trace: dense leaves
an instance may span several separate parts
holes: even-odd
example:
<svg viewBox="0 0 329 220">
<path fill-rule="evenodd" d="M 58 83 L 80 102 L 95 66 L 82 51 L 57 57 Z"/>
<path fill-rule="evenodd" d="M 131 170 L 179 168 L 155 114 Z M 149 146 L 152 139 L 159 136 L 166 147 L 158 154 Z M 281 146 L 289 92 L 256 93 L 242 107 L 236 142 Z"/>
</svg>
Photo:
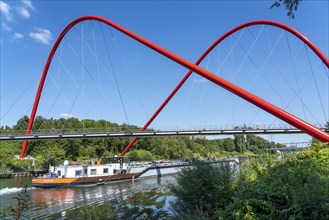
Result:
<svg viewBox="0 0 329 220">
<path fill-rule="evenodd" d="M 231 187 L 234 175 L 234 170 L 229 163 L 225 162 L 214 165 L 198 161 L 194 161 L 194 166 L 182 170 L 177 178 L 177 185 L 172 188 L 173 193 L 177 196 L 177 201 L 174 206 L 177 213 L 188 213 L 193 214 L 197 211 L 204 213 L 205 217 L 213 216 L 218 210 L 223 210 L 233 195 L 233 192 Z"/>
<path fill-rule="evenodd" d="M 178 198 L 174 207 L 177 210 L 184 210 L 191 213 L 182 215 L 182 219 L 188 219 L 188 216 L 201 216 L 205 219 L 321 219 L 329 219 L 329 145 L 315 142 L 311 148 L 301 152 L 297 155 L 285 155 L 283 158 L 266 155 L 256 157 L 251 159 L 243 164 L 236 176 L 234 172 L 229 172 L 225 166 L 214 167 L 210 168 L 206 165 L 202 166 L 197 165 L 194 169 L 186 170 L 179 175 L 178 180 L 178 185 L 174 187 L 174 191 Z M 214 183 L 221 178 L 221 187 Z"/>
<path fill-rule="evenodd" d="M 303 0 L 276 0 L 271 6 L 270 8 L 272 9 L 274 7 L 280 7 L 281 5 L 285 5 L 285 7 L 288 12 L 287 11 L 287 16 L 293 19 L 295 16 L 294 12 L 297 11 L 301 1 Z"/>
</svg>

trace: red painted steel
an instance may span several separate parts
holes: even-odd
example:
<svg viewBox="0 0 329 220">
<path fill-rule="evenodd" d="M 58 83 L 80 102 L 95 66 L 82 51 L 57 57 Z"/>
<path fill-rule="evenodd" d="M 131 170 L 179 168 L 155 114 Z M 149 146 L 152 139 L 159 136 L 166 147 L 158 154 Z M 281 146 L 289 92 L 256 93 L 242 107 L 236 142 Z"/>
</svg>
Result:
<svg viewBox="0 0 329 220">
<path fill-rule="evenodd" d="M 60 43 L 68 31 L 75 25 L 80 22 L 87 20 L 97 20 L 107 24 L 127 35 L 148 47 L 156 51 L 179 64 L 191 70 L 233 93 L 250 102 L 268 112 L 285 121 L 293 126 L 300 129 L 318 139 L 325 142 L 329 142 L 329 135 L 304 121 L 273 105 L 223 79 L 182 58 L 171 52 L 151 42 L 132 32 L 109 20 L 98 16 L 83 16 L 71 22 L 61 33 L 57 39 L 49 55 L 41 77 L 30 118 L 26 134 L 30 134 L 32 128 L 44 84 L 52 59 Z M 305 37 L 292 29 L 291 32 L 306 43 L 321 59 L 329 69 L 329 62 L 322 52 Z M 28 145 L 28 141 L 24 141 L 21 152 L 20 158 L 24 157 Z M 274 26 L 284 26 L 286 30 L 291 29 L 291 28 L 276 22 L 273 22 Z M 256 23 L 261 21 L 255 21 Z"/>
<path fill-rule="evenodd" d="M 199 65 L 208 54 L 219 44 L 225 39 L 232 34 L 246 27 L 257 25 L 268 25 L 277 27 L 285 30 L 291 33 L 297 37 L 309 46 L 319 57 L 325 64 L 329 69 L 329 61 L 323 53 L 310 41 L 300 33 L 292 28 L 283 24 L 277 22 L 265 20 L 256 20 L 258 21 L 253 21 L 242 24 L 227 32 L 215 41 L 202 55 L 197 61 L 194 65 Z M 194 72 L 190 70 L 179 83 L 166 99 L 152 116 L 140 131 L 145 131 L 148 127 L 167 104 L 171 99 L 177 92 L 190 76 Z M 124 156 L 130 149 L 138 139 L 138 137 L 134 137 L 124 150 L 119 156 Z"/>
</svg>

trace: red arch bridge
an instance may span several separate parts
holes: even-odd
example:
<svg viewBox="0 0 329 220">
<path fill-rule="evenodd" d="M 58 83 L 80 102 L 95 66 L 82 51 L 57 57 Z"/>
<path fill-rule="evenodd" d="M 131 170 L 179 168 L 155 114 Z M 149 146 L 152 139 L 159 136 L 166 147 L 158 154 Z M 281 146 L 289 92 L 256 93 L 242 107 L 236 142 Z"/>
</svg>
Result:
<svg viewBox="0 0 329 220">
<path fill-rule="evenodd" d="M 328 130 L 314 126 L 308 122 L 258 96 L 207 70 L 199 65 L 214 48 L 227 38 L 240 30 L 253 26 L 264 25 L 278 28 L 284 30 L 297 38 L 316 55 L 317 59 L 321 61 L 327 74 L 329 66 L 329 60 L 313 43 L 300 33 L 293 28 L 277 22 L 265 20 L 261 20 L 245 23 L 229 31 L 216 40 L 201 56 L 195 63 L 193 63 L 154 43 L 138 35 L 114 22 L 102 17 L 96 16 L 84 16 L 73 21 L 65 27 L 55 42 L 50 52 L 41 77 L 29 120 L 28 126 L 24 135 L 1 135 L 0 140 L 25 140 L 22 147 L 20 158 L 24 158 L 28 144 L 28 140 L 37 139 L 85 138 L 102 137 L 134 137 L 132 140 L 121 154 L 124 155 L 133 145 L 138 137 L 151 136 L 186 135 L 208 135 L 231 134 L 281 134 L 306 133 L 315 138 L 323 142 L 329 142 L 329 137 Z M 140 131 L 112 132 L 71 133 L 43 134 L 39 132 L 38 134 L 32 132 L 34 123 L 40 99 L 50 66 L 55 56 L 56 52 L 64 38 L 76 25 L 87 21 L 96 21 L 105 24 L 129 37 L 145 46 L 166 57 L 189 70 L 179 83 L 145 124 Z M 149 126 L 185 83 L 192 73 L 195 73 L 204 79 L 208 80 L 229 92 L 237 96 L 292 126 L 291 128 L 268 129 L 250 128 L 252 129 L 219 129 L 207 130 L 203 129 L 199 130 L 161 131 L 157 131 L 147 130 Z M 245 51 L 247 59 L 250 51 Z M 317 88 L 318 94 L 324 93 Z M 263 68 L 261 66 L 259 73 Z"/>
</svg>

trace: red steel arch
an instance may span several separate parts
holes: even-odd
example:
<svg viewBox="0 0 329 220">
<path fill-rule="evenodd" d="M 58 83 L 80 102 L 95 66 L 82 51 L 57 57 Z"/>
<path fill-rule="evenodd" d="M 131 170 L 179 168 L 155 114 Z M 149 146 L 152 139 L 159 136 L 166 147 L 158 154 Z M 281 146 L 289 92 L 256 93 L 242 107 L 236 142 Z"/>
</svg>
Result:
<svg viewBox="0 0 329 220">
<path fill-rule="evenodd" d="M 107 24 L 130 37 L 181 65 L 189 69 L 191 73 L 195 72 L 216 84 L 233 93 L 240 97 L 277 117 L 295 127 L 324 142 L 329 142 L 329 134 L 321 130 L 291 114 L 239 87 L 190 62 L 140 36 L 109 20 L 99 16 L 84 16 L 79 18 L 78 18 L 65 27 L 57 39 L 47 59 L 39 84 L 37 92 L 31 114 L 26 134 L 30 134 L 32 128 L 46 77 L 53 57 L 59 45 L 68 31 L 75 25 L 86 20 L 96 20 Z M 329 69 L 329 61 L 321 51 L 305 37 L 293 29 L 280 23 L 267 21 L 255 21 L 254 24 L 265 22 L 272 23 L 271 25 L 280 27 L 294 34 L 309 46 L 320 58 Z M 26 150 L 28 145 L 28 141 L 24 141 L 20 155 L 20 158 L 24 158 Z M 241 25 L 240 26 L 225 34 L 225 37 L 246 26 Z M 211 52 L 217 41 L 207 51 Z M 200 62 L 204 58 L 200 57 Z"/>
<path fill-rule="evenodd" d="M 281 23 L 268 20 L 257 20 L 242 24 L 225 33 L 212 44 L 201 56 L 194 65 L 199 65 L 210 52 L 225 39 L 232 34 L 246 27 L 258 25 L 268 25 L 277 27 L 285 30 L 289 32 L 294 35 L 310 47 L 315 53 L 325 64 L 329 69 L 329 61 L 326 57 L 313 43 L 300 33 L 294 29 L 288 26 Z M 161 105 L 158 109 L 147 122 L 141 130 L 142 131 L 146 130 L 151 123 L 163 109 L 171 99 L 191 75 L 194 72 L 190 70 L 184 77 L 170 94 Z M 134 137 L 124 150 L 119 156 L 124 156 L 130 149 L 138 139 L 138 137 Z"/>
</svg>

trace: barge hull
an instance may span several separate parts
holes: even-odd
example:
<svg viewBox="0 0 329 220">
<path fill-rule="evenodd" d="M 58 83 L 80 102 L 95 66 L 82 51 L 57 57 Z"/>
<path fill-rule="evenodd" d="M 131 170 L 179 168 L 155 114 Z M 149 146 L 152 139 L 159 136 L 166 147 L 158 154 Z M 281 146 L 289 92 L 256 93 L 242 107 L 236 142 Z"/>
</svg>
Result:
<svg viewBox="0 0 329 220">
<path fill-rule="evenodd" d="M 109 182 L 129 180 L 140 178 L 155 177 L 159 177 L 167 175 L 172 175 L 180 171 L 181 167 L 185 167 L 187 165 L 175 165 L 177 166 L 156 167 L 158 166 L 153 167 L 149 167 L 145 168 L 139 172 L 137 172 L 126 174 L 121 174 L 106 176 L 87 177 L 69 178 L 32 178 L 32 186 L 40 188 L 52 188 L 75 187 L 95 185 L 105 184 Z"/>
</svg>

